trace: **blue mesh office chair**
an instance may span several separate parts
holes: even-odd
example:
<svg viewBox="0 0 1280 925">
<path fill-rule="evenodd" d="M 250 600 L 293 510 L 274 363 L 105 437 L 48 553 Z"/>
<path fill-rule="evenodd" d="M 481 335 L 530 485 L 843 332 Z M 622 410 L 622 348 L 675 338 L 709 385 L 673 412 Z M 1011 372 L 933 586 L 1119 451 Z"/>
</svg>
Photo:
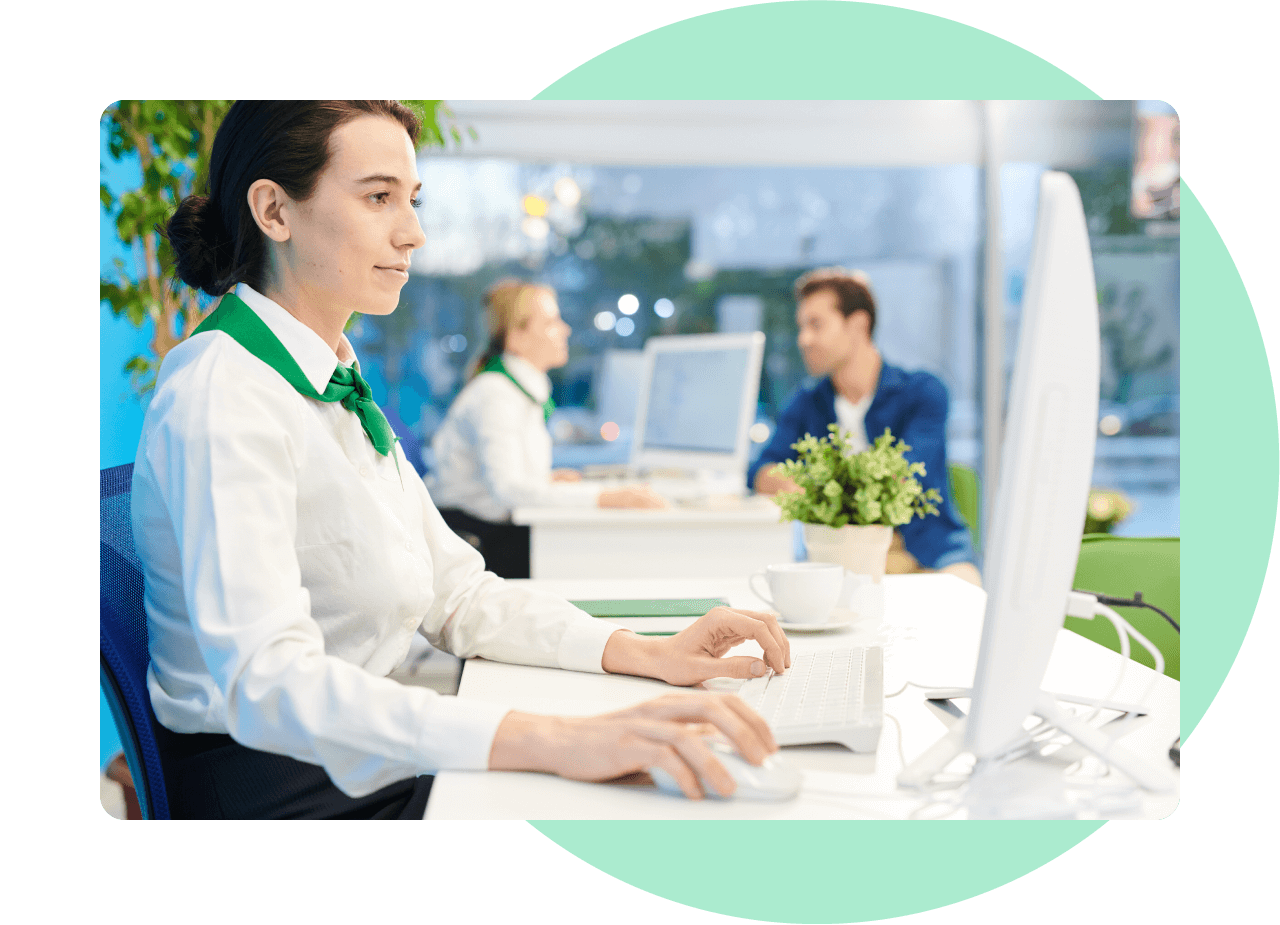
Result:
<svg viewBox="0 0 1280 925">
<path fill-rule="evenodd" d="M 143 602 L 143 576 L 133 543 L 130 513 L 130 495 L 133 464 L 128 464 L 100 471 L 100 683 L 116 724 L 144 818 L 170 819 L 163 771 L 154 727 L 155 721 L 146 685 L 146 673 L 149 662 L 147 625 Z"/>
</svg>

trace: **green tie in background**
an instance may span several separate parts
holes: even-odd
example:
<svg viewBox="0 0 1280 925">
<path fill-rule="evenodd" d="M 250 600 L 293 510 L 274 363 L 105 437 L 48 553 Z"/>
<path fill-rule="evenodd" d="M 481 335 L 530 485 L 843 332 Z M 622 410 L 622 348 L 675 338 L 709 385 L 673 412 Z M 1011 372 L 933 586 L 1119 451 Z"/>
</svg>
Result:
<svg viewBox="0 0 1280 925">
<path fill-rule="evenodd" d="M 242 300 L 232 292 L 223 296 L 218 306 L 194 331 L 193 335 L 212 330 L 225 332 L 252 354 L 271 367 L 302 395 L 325 402 L 338 402 L 356 415 L 378 454 L 387 455 L 398 440 L 384 414 L 372 399 L 369 385 L 355 368 L 338 364 L 322 394 L 316 391 L 291 355 L 262 319 Z"/>
</svg>

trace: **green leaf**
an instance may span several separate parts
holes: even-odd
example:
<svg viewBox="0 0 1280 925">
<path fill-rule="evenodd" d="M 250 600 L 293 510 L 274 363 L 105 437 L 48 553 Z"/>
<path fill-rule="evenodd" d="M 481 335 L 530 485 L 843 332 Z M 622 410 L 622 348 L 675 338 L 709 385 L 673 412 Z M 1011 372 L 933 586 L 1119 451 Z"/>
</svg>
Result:
<svg viewBox="0 0 1280 925">
<path fill-rule="evenodd" d="M 803 491 L 774 496 L 784 518 L 833 526 L 877 524 L 899 526 L 916 517 L 936 515 L 941 498 L 936 489 L 925 491 L 915 476 L 925 474 L 924 464 L 906 460 L 903 454 L 911 448 L 901 441 L 895 441 L 889 428 L 877 438 L 872 446 L 859 453 L 853 452 L 850 434 L 831 424 L 822 440 L 807 433 L 793 445 L 797 457 L 779 465 L 779 474 L 794 481 Z"/>
</svg>

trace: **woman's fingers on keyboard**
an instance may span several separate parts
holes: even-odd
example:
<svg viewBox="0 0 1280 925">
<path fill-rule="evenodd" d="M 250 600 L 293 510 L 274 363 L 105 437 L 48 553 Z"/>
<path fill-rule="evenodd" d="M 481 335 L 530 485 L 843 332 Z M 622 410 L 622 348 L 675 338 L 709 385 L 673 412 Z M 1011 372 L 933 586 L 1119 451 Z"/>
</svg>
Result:
<svg viewBox="0 0 1280 925">
<path fill-rule="evenodd" d="M 724 625 L 743 639 L 754 639 L 762 648 L 766 664 L 776 672 L 782 673 L 789 662 L 789 644 L 784 633 L 777 624 L 776 617 L 762 612 L 733 610 L 725 608 L 721 611 Z"/>
<path fill-rule="evenodd" d="M 735 608 L 735 612 L 743 614 L 765 624 L 768 629 L 783 651 L 785 667 L 791 667 L 791 661 L 789 641 L 782 627 L 778 624 L 777 615 L 773 613 Z"/>
</svg>

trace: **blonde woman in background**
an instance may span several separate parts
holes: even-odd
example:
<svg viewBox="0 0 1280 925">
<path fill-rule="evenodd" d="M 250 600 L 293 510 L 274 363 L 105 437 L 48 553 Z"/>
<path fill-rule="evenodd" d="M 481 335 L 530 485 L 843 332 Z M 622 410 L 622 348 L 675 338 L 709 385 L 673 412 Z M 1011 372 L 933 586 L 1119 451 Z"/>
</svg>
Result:
<svg viewBox="0 0 1280 925">
<path fill-rule="evenodd" d="M 554 291 L 548 286 L 506 278 L 489 287 L 484 298 L 490 335 L 489 345 L 478 361 L 473 376 L 455 400 L 432 442 L 436 462 L 432 495 L 449 527 L 479 547 L 489 570 L 505 578 L 529 578 L 529 528 L 510 523 L 512 510 L 519 506 L 592 506 L 622 508 L 656 508 L 666 506 L 662 498 L 643 486 L 604 489 L 582 482 L 576 470 L 552 470 L 552 442 L 546 424 L 554 406 L 547 372 L 567 363 L 570 326 L 561 318 Z"/>
</svg>

